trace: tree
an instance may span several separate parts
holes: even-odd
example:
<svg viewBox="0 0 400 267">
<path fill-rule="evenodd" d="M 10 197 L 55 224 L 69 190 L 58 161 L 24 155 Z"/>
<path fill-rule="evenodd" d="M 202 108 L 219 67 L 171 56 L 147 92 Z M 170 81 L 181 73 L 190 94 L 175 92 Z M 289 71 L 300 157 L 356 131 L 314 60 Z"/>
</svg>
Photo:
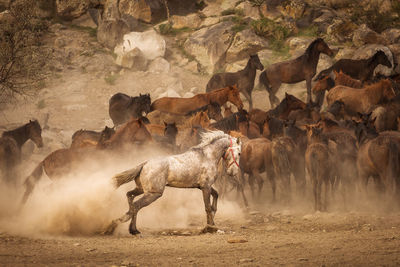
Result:
<svg viewBox="0 0 400 267">
<path fill-rule="evenodd" d="M 35 14 L 35 10 L 36 4 L 35 0 L 14 1 L 7 12 L 2 14 L 2 21 L 0 21 L 0 104 L 6 103 L 13 99 L 18 95 L 28 95 L 32 93 L 32 89 L 37 88 L 44 79 L 43 70 L 47 57 L 42 48 L 41 43 L 41 38 L 43 33 L 46 29 L 46 22 L 38 18 Z"/>
</svg>

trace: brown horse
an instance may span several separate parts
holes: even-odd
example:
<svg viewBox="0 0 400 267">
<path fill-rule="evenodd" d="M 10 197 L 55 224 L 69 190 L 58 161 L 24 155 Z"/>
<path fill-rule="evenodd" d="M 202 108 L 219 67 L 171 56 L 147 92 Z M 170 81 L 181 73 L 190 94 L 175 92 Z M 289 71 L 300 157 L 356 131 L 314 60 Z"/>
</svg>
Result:
<svg viewBox="0 0 400 267">
<path fill-rule="evenodd" d="M 362 184 L 365 192 L 368 184 L 369 177 L 373 177 L 376 185 L 381 192 L 391 189 L 398 201 L 400 194 L 400 133 L 396 132 L 383 132 L 379 134 L 371 127 L 367 127 L 364 123 L 360 123 L 357 128 L 358 134 L 359 148 L 357 156 L 357 167 L 361 184 Z"/>
<path fill-rule="evenodd" d="M 30 139 L 35 143 L 37 147 L 42 147 L 43 143 L 41 135 L 42 130 L 40 125 L 37 120 L 30 120 L 30 122 L 24 125 L 13 130 L 3 132 L 2 136 L 0 139 L 0 171 L 3 177 L 6 181 L 15 183 L 18 177 L 16 171 L 17 166 L 21 163 L 21 148 L 24 143 L 29 139 Z"/>
<path fill-rule="evenodd" d="M 25 180 L 24 184 L 26 188 L 22 201 L 22 204 L 24 204 L 33 190 L 35 185 L 40 180 L 44 171 L 50 179 L 55 179 L 71 172 L 77 164 L 88 158 L 95 156 L 101 149 L 117 149 L 121 150 L 124 146 L 153 140 L 144 123 L 139 119 L 132 119 L 119 129 L 107 141 L 108 132 L 103 131 L 96 146 L 85 147 L 81 148 L 73 148 L 59 149 L 51 153 L 42 161 L 38 165 L 33 171 Z"/>
<path fill-rule="evenodd" d="M 350 76 L 346 74 L 341 70 L 338 72 L 334 70 L 333 73 L 334 79 L 329 75 L 324 77 L 317 81 L 313 88 L 313 92 L 318 93 L 316 92 L 328 91 L 332 88 L 337 85 L 341 85 L 353 88 L 361 88 L 363 87 L 363 83 L 359 80 L 355 79 Z"/>
<path fill-rule="evenodd" d="M 371 113 L 371 118 L 375 120 L 374 124 L 377 131 L 379 132 L 391 130 L 396 130 L 397 128 L 397 119 L 400 115 L 400 95 L 397 95 L 395 98 L 388 102 L 380 104 L 379 106 L 373 108 L 372 115 Z"/>
<path fill-rule="evenodd" d="M 306 125 L 307 129 L 308 144 L 305 155 L 305 159 L 306 167 L 310 177 L 313 189 L 315 211 L 327 210 L 329 186 L 330 186 L 331 182 L 332 161 L 328 146 L 324 141 L 321 135 L 322 134 L 320 129 Z M 326 185 L 325 186 L 325 191 L 324 204 L 321 200 L 322 188 L 322 184 Z"/>
<path fill-rule="evenodd" d="M 203 128 L 207 128 L 210 124 L 210 120 L 206 112 L 202 111 L 201 112 L 197 112 L 197 113 L 187 120 L 184 127 L 190 128 L 194 126 L 200 126 Z"/>
<path fill-rule="evenodd" d="M 234 112 L 233 113 L 232 109 L 230 105 L 229 107 L 225 105 L 224 112 L 224 113 L 223 117 L 225 118 L 233 114 Z"/>
<path fill-rule="evenodd" d="M 136 119 L 132 118 L 131 120 L 126 123 L 116 131 L 114 135 L 112 135 L 110 139 L 103 142 L 98 142 L 97 148 L 102 149 L 123 149 L 126 145 L 140 144 L 153 141 L 151 134 L 147 129 L 146 126 L 141 119 Z"/>
<path fill-rule="evenodd" d="M 248 136 L 249 123 L 249 119 L 247 111 L 243 109 L 235 113 L 234 113 L 228 117 L 224 118 L 221 120 L 210 124 L 209 127 L 213 129 L 216 129 L 224 131 L 225 133 L 229 133 L 231 131 L 238 131 L 242 133 L 243 135 Z"/>
<path fill-rule="evenodd" d="M 361 89 L 356 89 L 344 86 L 336 86 L 329 91 L 327 95 L 327 102 L 329 107 L 336 101 L 342 101 L 345 105 L 345 109 L 348 114 L 354 114 L 358 112 L 363 113 L 369 112 L 370 109 L 375 105 L 380 103 L 385 100 L 389 100 L 395 98 L 395 93 L 391 81 L 387 79 L 384 79 L 376 83 L 369 85 Z"/>
<path fill-rule="evenodd" d="M 96 146 L 99 141 L 101 136 L 104 135 L 106 136 L 106 139 L 109 139 L 115 132 L 114 128 L 110 128 L 106 126 L 103 130 L 104 131 L 96 132 L 98 131 L 85 130 L 81 129 L 75 132 L 72 136 L 72 142 L 70 148 L 77 148 L 92 144 Z"/>
<path fill-rule="evenodd" d="M 149 94 L 143 94 L 145 95 L 140 94 L 139 96 L 132 97 L 122 93 L 117 93 L 112 96 L 109 101 L 109 114 L 111 119 L 112 119 L 115 127 L 126 122 L 132 118 L 136 118 L 137 119 L 141 117 L 143 112 L 148 113 L 150 112 L 151 99 Z"/>
<path fill-rule="evenodd" d="M 254 82 L 257 69 L 261 71 L 265 68 L 261 63 L 259 58 L 257 54 L 251 56 L 247 63 L 246 67 L 242 70 L 235 72 L 218 73 L 213 75 L 207 84 L 206 88 L 206 92 L 210 92 L 213 90 L 218 89 L 223 87 L 237 85 L 239 90 L 245 97 L 249 103 L 249 111 L 253 107 L 251 94 L 254 87 Z"/>
<path fill-rule="evenodd" d="M 176 147 L 176 137 L 178 133 L 178 129 L 175 123 L 168 123 L 164 122 L 164 125 L 148 124 L 146 126 L 147 130 L 151 133 L 153 139 L 160 145 L 165 146 L 173 151 L 175 151 Z"/>
<path fill-rule="evenodd" d="M 357 79 L 363 82 L 368 81 L 372 79 L 375 67 L 381 64 L 390 68 L 393 67 L 391 63 L 384 52 L 381 50 L 379 50 L 371 57 L 367 59 L 354 60 L 350 59 L 340 59 L 334 64 L 330 67 L 320 72 L 315 79 L 316 80 L 322 79 L 322 78 L 330 75 L 333 70 L 338 71 L 342 70 L 345 74 L 349 75 L 353 78 Z"/>
<path fill-rule="evenodd" d="M 156 100 L 152 103 L 151 107 L 151 111 L 155 110 L 159 110 L 165 112 L 169 112 L 179 114 L 186 114 L 190 111 L 208 104 L 216 103 L 220 106 L 224 105 L 228 101 L 235 105 L 240 111 L 243 107 L 243 104 L 241 100 L 238 88 L 234 85 L 212 91 L 208 93 L 204 93 L 198 94 L 190 98 L 168 97 L 164 97 Z"/>
<path fill-rule="evenodd" d="M 316 68 L 318 63 L 320 53 L 324 53 L 330 56 L 334 54 L 322 38 L 318 38 L 309 45 L 304 54 L 297 58 L 291 60 L 273 64 L 266 68 L 261 74 L 259 80 L 261 84 L 263 84 L 269 93 L 269 98 L 271 106 L 272 107 L 278 104 L 279 100 L 275 95 L 282 83 L 297 83 L 306 80 L 307 90 L 307 103 L 311 103 L 311 81 L 316 72 Z"/>
</svg>

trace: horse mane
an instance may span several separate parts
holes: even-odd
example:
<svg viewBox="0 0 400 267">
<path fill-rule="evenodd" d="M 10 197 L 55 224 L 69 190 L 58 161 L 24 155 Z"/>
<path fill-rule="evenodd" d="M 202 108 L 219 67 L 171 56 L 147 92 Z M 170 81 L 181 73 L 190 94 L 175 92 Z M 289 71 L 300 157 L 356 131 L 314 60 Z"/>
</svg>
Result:
<svg viewBox="0 0 400 267">
<path fill-rule="evenodd" d="M 11 130 L 5 131 L 2 133 L 2 137 L 9 136 L 13 134 L 14 133 L 20 132 L 24 131 L 28 124 L 29 125 L 31 123 L 35 123 L 36 125 L 36 122 L 39 126 L 40 128 L 40 125 L 36 119 L 33 120 L 29 120 L 31 121 L 21 126 Z"/>
<path fill-rule="evenodd" d="M 201 141 L 201 143 L 191 148 L 191 150 L 198 150 L 202 149 L 206 146 L 220 139 L 226 137 L 230 137 L 222 131 L 218 130 L 214 131 L 207 131 L 200 133 Z"/>
<path fill-rule="evenodd" d="M 318 43 L 324 40 L 322 38 L 318 38 L 316 39 L 310 43 L 310 44 L 305 51 L 304 55 L 305 55 L 308 60 L 312 55 L 312 51 L 314 50 L 314 46 Z"/>
<path fill-rule="evenodd" d="M 211 124 L 210 126 L 220 129 L 227 130 L 225 131 L 232 130 L 236 130 L 237 128 L 237 123 L 245 121 L 248 121 L 246 115 L 241 112 L 238 112 L 234 113 L 225 118 L 221 119 L 221 120 Z"/>
<path fill-rule="evenodd" d="M 190 111 L 185 114 L 185 116 L 191 116 L 199 112 L 203 111 L 207 111 L 209 105 L 217 107 L 218 106 L 219 108 L 219 104 L 214 102 L 211 102 L 211 103 Z"/>
</svg>

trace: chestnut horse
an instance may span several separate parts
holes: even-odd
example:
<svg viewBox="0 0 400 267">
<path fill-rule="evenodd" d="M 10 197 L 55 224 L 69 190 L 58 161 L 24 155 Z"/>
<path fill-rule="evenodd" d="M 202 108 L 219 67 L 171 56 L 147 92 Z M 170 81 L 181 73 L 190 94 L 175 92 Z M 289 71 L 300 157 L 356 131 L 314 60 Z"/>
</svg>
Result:
<svg viewBox="0 0 400 267">
<path fill-rule="evenodd" d="M 385 100 L 389 100 L 395 98 L 395 93 L 391 81 L 387 79 L 383 79 L 376 83 L 365 87 L 361 89 L 356 89 L 344 86 L 336 86 L 329 91 L 327 95 L 327 102 L 329 107 L 336 101 L 341 101 L 345 104 L 345 108 L 346 112 L 350 114 L 354 114 L 358 112 L 363 113 L 369 112 L 370 109 L 375 105 Z"/>
<path fill-rule="evenodd" d="M 179 114 L 186 114 L 190 111 L 208 104 L 216 103 L 220 106 L 224 105 L 228 101 L 235 105 L 240 111 L 243 107 L 243 104 L 240 98 L 239 89 L 234 85 L 212 91 L 208 93 L 204 93 L 198 94 L 190 98 L 170 97 L 165 97 L 155 100 L 151 105 L 151 111 L 158 110 L 165 112 L 169 112 Z"/>
<path fill-rule="evenodd" d="M 297 83 L 306 80 L 307 90 L 307 103 L 311 104 L 311 81 L 316 72 L 318 62 L 320 53 L 324 53 L 330 56 L 334 54 L 322 38 L 318 38 L 309 45 L 304 54 L 297 58 L 290 60 L 273 64 L 266 68 L 261 74 L 259 79 L 260 83 L 264 85 L 269 94 L 270 105 L 273 107 L 279 103 L 279 99 L 275 95 L 282 83 L 290 83 L 288 84 Z"/>
<path fill-rule="evenodd" d="M 42 130 L 40 125 L 37 120 L 30 120 L 30 122 L 24 125 L 13 130 L 3 132 L 2 136 L 0 139 L 0 171 L 3 177 L 6 181 L 16 183 L 18 176 L 17 178 L 16 167 L 20 164 L 21 160 L 21 148 L 24 143 L 29 139 L 30 139 L 35 143 L 37 147 L 42 147 L 43 143 L 41 135 Z"/>
<path fill-rule="evenodd" d="M 102 135 L 106 135 L 108 136 L 108 140 L 115 132 L 114 128 L 110 128 L 106 126 L 103 130 L 104 131 L 96 132 L 98 131 L 85 130 L 81 129 L 75 132 L 72 136 L 72 142 L 70 148 L 76 148 L 83 147 L 90 144 L 97 145 Z"/>
<path fill-rule="evenodd" d="M 207 84 L 206 88 L 206 92 L 210 92 L 213 90 L 224 87 L 229 86 L 237 85 L 240 91 L 245 97 L 249 103 L 249 110 L 251 110 L 253 105 L 252 100 L 251 94 L 254 87 L 254 82 L 257 68 L 261 72 L 264 68 L 257 54 L 251 55 L 249 59 L 245 68 L 237 72 L 233 72 L 218 73 L 213 75 Z"/>
</svg>

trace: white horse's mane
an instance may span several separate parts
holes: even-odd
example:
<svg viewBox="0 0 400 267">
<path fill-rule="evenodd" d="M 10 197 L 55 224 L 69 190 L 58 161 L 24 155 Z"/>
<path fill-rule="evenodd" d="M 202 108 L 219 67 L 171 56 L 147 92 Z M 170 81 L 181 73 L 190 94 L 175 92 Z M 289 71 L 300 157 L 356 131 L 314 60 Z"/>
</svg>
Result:
<svg viewBox="0 0 400 267">
<path fill-rule="evenodd" d="M 202 133 L 201 134 L 201 143 L 196 146 L 192 147 L 195 149 L 203 148 L 214 141 L 215 140 L 220 139 L 226 137 L 226 138 L 230 137 L 222 131 L 217 130 L 219 131 L 206 131 Z"/>
</svg>

